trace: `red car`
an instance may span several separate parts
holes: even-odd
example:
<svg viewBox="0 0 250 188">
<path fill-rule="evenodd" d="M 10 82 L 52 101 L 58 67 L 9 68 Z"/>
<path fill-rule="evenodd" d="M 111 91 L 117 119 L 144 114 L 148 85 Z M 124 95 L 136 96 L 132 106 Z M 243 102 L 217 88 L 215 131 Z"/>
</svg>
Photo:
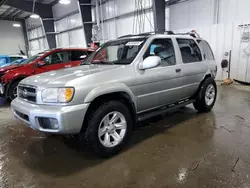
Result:
<svg viewBox="0 0 250 188">
<path fill-rule="evenodd" d="M 72 67 L 80 65 L 84 58 L 94 51 L 93 49 L 83 48 L 84 49 L 76 48 L 61 48 L 59 49 L 55 49 L 48 51 L 43 52 L 33 56 L 29 58 L 18 66 L 11 66 L 0 69 L 0 95 L 6 98 L 10 98 L 12 101 L 17 95 L 17 86 L 20 81 L 25 78 L 29 76 L 50 71 L 55 70 Z"/>
</svg>

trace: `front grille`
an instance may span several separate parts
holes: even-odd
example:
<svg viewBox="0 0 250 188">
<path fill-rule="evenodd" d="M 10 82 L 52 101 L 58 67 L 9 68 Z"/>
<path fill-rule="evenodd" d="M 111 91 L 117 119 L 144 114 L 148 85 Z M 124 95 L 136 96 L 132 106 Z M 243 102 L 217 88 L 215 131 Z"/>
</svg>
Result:
<svg viewBox="0 0 250 188">
<path fill-rule="evenodd" d="M 19 85 L 18 88 L 18 97 L 25 100 L 30 102 L 34 102 L 35 104 L 36 100 L 36 88 L 33 86 Z"/>
</svg>

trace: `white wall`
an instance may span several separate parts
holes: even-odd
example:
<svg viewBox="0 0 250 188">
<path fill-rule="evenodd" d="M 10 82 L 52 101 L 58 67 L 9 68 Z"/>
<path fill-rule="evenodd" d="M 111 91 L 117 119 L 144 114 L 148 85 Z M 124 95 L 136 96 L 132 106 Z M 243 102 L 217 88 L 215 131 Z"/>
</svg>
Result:
<svg viewBox="0 0 250 188">
<path fill-rule="evenodd" d="M 80 13 L 76 13 L 59 20 L 54 23 L 56 33 L 57 32 L 62 32 L 58 34 L 56 34 L 56 39 L 57 47 L 87 47 L 84 29 L 84 24 L 83 26 L 81 14 L 79 9 L 78 0 L 72 0 L 70 4 L 66 5 L 60 4 L 59 3 L 52 7 L 53 13 L 54 18 L 60 18 L 70 14 L 71 13 L 77 11 Z M 66 31 L 69 30 L 71 31 Z"/>
<path fill-rule="evenodd" d="M 220 11 L 219 12 L 219 22 L 222 23 L 230 23 L 234 21 L 250 20 L 250 13 L 249 9 L 250 5 L 250 1 L 248 0 L 219 0 L 220 3 L 219 4 Z"/>
<path fill-rule="evenodd" d="M 79 13 L 72 15 L 62 19 L 55 22 L 55 31 L 58 32 L 62 32 L 62 33 L 56 35 L 57 48 L 58 47 L 87 47 L 85 35 L 82 22 L 81 14 Z M 72 30 L 65 32 L 63 31 L 70 30 L 68 29 L 72 29 L 74 30 Z M 74 29 L 72 28 L 77 28 L 79 29 Z"/>
<path fill-rule="evenodd" d="M 43 24 L 42 26 L 42 21 L 41 19 L 37 19 L 29 18 L 27 19 L 26 20 L 26 25 L 28 30 L 27 32 L 29 43 L 29 55 L 33 55 L 38 53 L 49 49 L 48 43 L 44 29 Z"/>
<path fill-rule="evenodd" d="M 128 16 L 120 16 L 125 14 L 134 12 L 136 9 L 135 3 L 138 1 L 132 0 L 114 0 L 103 4 L 99 8 L 99 14 L 100 20 L 104 19 L 103 28 L 101 23 L 99 30 L 93 32 L 97 34 L 97 40 L 100 40 L 101 42 L 105 42 L 111 39 L 114 39 L 120 36 L 130 34 L 136 34 L 140 32 L 147 32 L 154 31 L 154 22 L 153 18 L 152 9 L 146 12 L 146 14 L 142 14 L 143 23 L 140 28 L 137 21 L 139 17 L 136 17 L 132 14 Z M 152 0 L 143 0 L 143 8 L 148 8 L 152 7 Z M 92 8 L 92 19 L 94 22 L 97 21 L 96 16 L 96 8 Z"/>
<path fill-rule="evenodd" d="M 23 28 L 21 27 L 19 28 L 13 27 L 13 23 L 17 23 L 16 22 L 10 21 L 6 21 L 0 20 L 0 54 L 19 54 L 20 51 L 18 45 L 25 53 L 25 44 L 23 32 Z"/>
<path fill-rule="evenodd" d="M 215 18 L 214 16 L 215 0 L 190 0 L 183 3 L 181 3 L 170 6 L 170 29 L 173 30 L 192 27 L 203 26 L 209 25 L 213 24 Z"/>
</svg>

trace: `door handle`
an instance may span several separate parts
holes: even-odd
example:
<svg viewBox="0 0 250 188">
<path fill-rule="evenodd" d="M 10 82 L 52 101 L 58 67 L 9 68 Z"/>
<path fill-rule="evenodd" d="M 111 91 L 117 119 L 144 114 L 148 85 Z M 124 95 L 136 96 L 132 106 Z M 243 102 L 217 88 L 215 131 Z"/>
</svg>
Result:
<svg viewBox="0 0 250 188">
<path fill-rule="evenodd" d="M 182 71 L 181 70 L 180 68 L 174 70 L 177 72 L 177 73 Z"/>
</svg>

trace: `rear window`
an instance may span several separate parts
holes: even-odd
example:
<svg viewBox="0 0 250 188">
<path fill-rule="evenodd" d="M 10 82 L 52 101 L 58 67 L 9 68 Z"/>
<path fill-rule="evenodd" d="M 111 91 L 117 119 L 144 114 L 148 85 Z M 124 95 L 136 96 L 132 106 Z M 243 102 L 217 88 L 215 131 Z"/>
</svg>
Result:
<svg viewBox="0 0 250 188">
<path fill-rule="evenodd" d="M 214 56 L 210 46 L 205 40 L 198 40 L 196 41 L 200 44 L 199 45 L 203 51 L 206 59 L 209 60 L 214 60 Z"/>
<path fill-rule="evenodd" d="M 189 63 L 200 62 L 202 61 L 202 57 L 201 52 L 198 46 L 193 39 L 177 39 L 178 44 L 180 49 L 183 61 L 183 63 Z"/>
<path fill-rule="evenodd" d="M 16 61 L 14 60 L 24 59 L 21 57 L 10 57 L 11 62 Z"/>
<path fill-rule="evenodd" d="M 71 51 L 71 55 L 70 60 L 73 61 L 77 61 L 84 60 L 88 55 L 89 53 L 90 55 L 90 52 L 77 50 L 73 50 L 75 51 Z"/>
</svg>

